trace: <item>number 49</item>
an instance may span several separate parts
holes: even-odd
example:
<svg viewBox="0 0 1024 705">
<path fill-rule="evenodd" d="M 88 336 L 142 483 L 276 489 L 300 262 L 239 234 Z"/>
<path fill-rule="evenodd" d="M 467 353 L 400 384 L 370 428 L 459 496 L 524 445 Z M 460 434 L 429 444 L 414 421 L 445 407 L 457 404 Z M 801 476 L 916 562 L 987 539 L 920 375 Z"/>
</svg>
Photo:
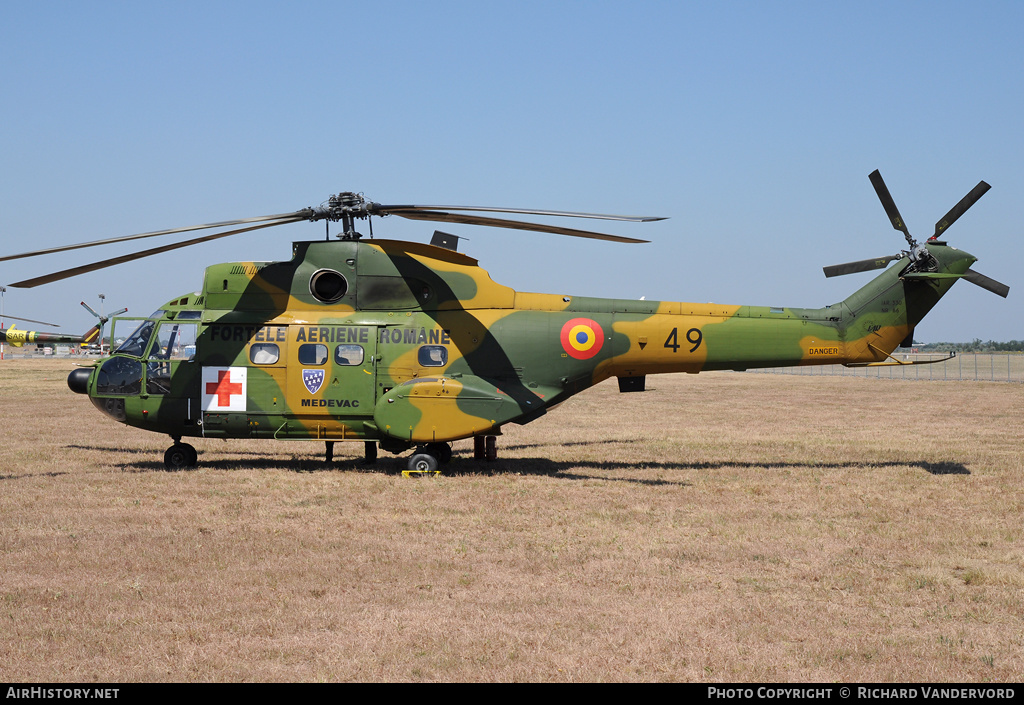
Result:
<svg viewBox="0 0 1024 705">
<path fill-rule="evenodd" d="M 686 332 L 685 337 L 688 342 L 694 346 L 688 352 L 695 352 L 701 345 L 703 336 L 699 328 L 691 328 Z M 664 344 L 664 348 L 670 348 L 674 352 L 678 352 L 678 349 L 681 347 L 678 342 L 678 328 L 673 328 L 669 334 Z"/>
</svg>

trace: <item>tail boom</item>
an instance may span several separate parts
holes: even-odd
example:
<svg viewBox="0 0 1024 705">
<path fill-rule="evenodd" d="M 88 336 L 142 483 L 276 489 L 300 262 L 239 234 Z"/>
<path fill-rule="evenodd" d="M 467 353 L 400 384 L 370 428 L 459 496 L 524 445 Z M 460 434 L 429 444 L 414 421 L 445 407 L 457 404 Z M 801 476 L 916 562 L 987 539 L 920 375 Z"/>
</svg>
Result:
<svg viewBox="0 0 1024 705">
<path fill-rule="evenodd" d="M 6 343 L 16 347 L 21 347 L 27 344 L 78 344 L 85 345 L 97 340 L 100 332 L 100 326 L 96 325 L 81 336 L 74 336 L 19 330 L 13 326 L 8 329 L 0 329 L 0 343 Z"/>
<path fill-rule="evenodd" d="M 678 303 L 660 303 L 656 314 L 649 316 L 614 313 L 614 342 L 616 354 L 595 370 L 595 382 L 611 376 L 628 377 L 670 372 L 691 372 L 831 364 L 858 365 L 884 362 L 901 343 L 912 338 L 913 329 L 975 261 L 975 257 L 939 242 L 927 243 L 938 264 L 936 273 L 905 275 L 905 267 L 891 267 L 842 302 L 819 309 L 708 305 L 704 311 L 697 305 Z"/>
</svg>

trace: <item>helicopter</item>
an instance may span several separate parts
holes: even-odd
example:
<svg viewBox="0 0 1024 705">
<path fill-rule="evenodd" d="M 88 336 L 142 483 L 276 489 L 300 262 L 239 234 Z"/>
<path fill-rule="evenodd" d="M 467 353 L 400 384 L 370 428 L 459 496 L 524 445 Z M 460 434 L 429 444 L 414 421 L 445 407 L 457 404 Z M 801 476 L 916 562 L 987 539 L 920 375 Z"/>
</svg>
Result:
<svg viewBox="0 0 1024 705">
<path fill-rule="evenodd" d="M 892 255 L 823 268 L 827 277 L 879 269 L 885 270 L 841 302 L 819 308 L 792 308 L 598 298 L 520 292 L 493 281 L 477 260 L 458 251 L 458 237 L 437 230 L 430 244 L 372 238 L 372 218 L 391 215 L 417 220 L 501 227 L 631 243 L 646 241 L 598 232 L 494 217 L 493 213 L 646 222 L 664 218 L 502 208 L 378 204 L 352 192 L 338 193 L 319 206 L 287 213 L 158 231 L 1 257 L 3 261 L 98 245 L 213 228 L 231 229 L 13 283 L 13 287 L 32 287 L 136 259 L 253 230 L 302 221 L 340 222 L 343 230 L 333 239 L 294 242 L 290 261 L 224 263 L 206 267 L 202 289 L 173 298 L 147 318 L 130 321 L 134 329 L 109 356 L 70 372 L 67 385 L 116 421 L 169 436 L 173 442 L 163 456 L 167 470 L 197 466 L 198 453 L 184 438 L 302 439 L 324 442 L 328 462 L 338 441 L 363 441 L 366 462 L 376 461 L 378 448 L 394 454 L 409 452 L 405 474 L 439 474 L 452 456 L 452 442 L 472 438 L 474 459 L 495 460 L 502 426 L 532 422 L 571 396 L 614 376 L 622 393 L 645 391 L 648 374 L 810 365 L 875 366 L 937 362 L 896 360 L 891 352 L 913 339 L 914 328 L 956 281 L 964 279 L 1005 297 L 1009 287 L 969 269 L 977 258 L 938 239 L 990 188 L 983 180 L 936 223 L 934 236 L 921 243 L 912 237 L 878 171 L 868 176 L 893 227 L 905 235 L 908 248 Z M 370 238 L 364 239 L 355 227 L 358 220 L 370 222 Z"/>
<path fill-rule="evenodd" d="M 84 302 L 79 303 L 98 319 L 98 323 L 79 336 L 67 335 L 16 329 L 14 323 L 7 329 L 0 328 L 0 344 L 9 344 L 16 347 L 21 347 L 27 344 L 64 344 L 79 345 L 85 347 L 93 344 L 102 338 L 103 327 L 110 318 L 127 312 L 127 308 L 122 309 L 108 316 L 102 316 Z M 55 324 L 30 319 L 11 316 L 4 317 L 45 326 L 60 327 Z"/>
<path fill-rule="evenodd" d="M 5 329 L 6 320 L 8 319 L 53 327 L 59 327 L 58 325 L 33 319 L 31 319 L 0 313 L 0 360 L 5 359 L 5 345 L 8 341 L 7 336 L 8 331 L 13 332 L 13 339 L 16 340 L 22 336 L 35 335 L 35 331 L 20 331 L 16 330 L 16 324 L 12 324 L 10 329 Z M 5 287 L 0 286 L 0 297 L 2 297 L 6 291 Z M 24 341 L 16 343 L 12 340 L 11 344 L 16 346 L 23 345 Z"/>
</svg>

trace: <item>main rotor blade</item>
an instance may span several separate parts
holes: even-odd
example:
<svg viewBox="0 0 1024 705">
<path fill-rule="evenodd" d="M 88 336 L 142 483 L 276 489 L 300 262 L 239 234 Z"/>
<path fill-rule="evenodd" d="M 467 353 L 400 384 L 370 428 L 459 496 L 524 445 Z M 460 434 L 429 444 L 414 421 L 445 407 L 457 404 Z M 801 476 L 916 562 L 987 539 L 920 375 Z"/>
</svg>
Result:
<svg viewBox="0 0 1024 705">
<path fill-rule="evenodd" d="M 45 284 L 154 255 L 173 250 L 193 245 L 211 241 L 228 236 L 283 224 L 305 220 L 305 216 L 284 220 L 205 236 L 186 241 L 171 244 L 68 269 L 58 272 L 10 284 L 10 286 L 18 288 L 31 288 Z"/>
<path fill-rule="evenodd" d="M 90 247 L 191 231 L 273 220 L 279 220 L 280 224 L 288 223 L 306 219 L 310 213 L 309 208 L 291 213 L 264 216 L 170 229 L 125 236 L 39 250 L 8 256 L 0 257 L 0 262 Z"/>
<path fill-rule="evenodd" d="M 960 217 L 991 188 L 986 182 L 980 181 L 978 185 L 971 191 L 959 202 L 941 219 L 935 225 L 935 230 L 934 235 L 929 239 L 933 240 L 936 239 L 951 225 Z"/>
<path fill-rule="evenodd" d="M 894 228 L 902 232 L 912 249 L 916 244 L 913 240 L 892 197 L 877 169 L 868 176 Z"/>
<path fill-rule="evenodd" d="M 901 254 L 879 258 L 864 260 L 829 266 L 823 268 L 826 277 L 831 277 L 885 268 L 891 261 L 900 259 L 904 256 Z"/>
<path fill-rule="evenodd" d="M 975 271 L 969 268 L 965 273 L 962 278 L 1004 298 L 1008 297 L 1009 288 L 1008 286 Z"/>
<path fill-rule="evenodd" d="M 412 217 L 408 214 L 414 211 L 460 211 L 506 213 L 546 216 L 568 217 L 611 220 L 633 222 L 652 222 L 668 219 L 664 217 L 634 216 L 558 211 L 530 209 L 502 208 L 494 207 L 411 205 L 388 205 L 374 204 L 374 209 L 381 214 L 391 214 Z"/>
<path fill-rule="evenodd" d="M 480 216 L 464 215 L 438 211 L 413 210 L 409 211 L 389 210 L 388 213 L 415 220 L 436 221 L 496 227 L 549 233 L 626 243 L 646 243 L 650 241 L 589 231 L 517 221 Z"/>
<path fill-rule="evenodd" d="M 11 319 L 37 324 L 44 325 L 52 327 L 61 327 L 57 324 L 54 324 L 30 319 L 13 316 L 5 314 L 6 315 L 0 316 L 0 322 L 4 319 Z"/>
</svg>

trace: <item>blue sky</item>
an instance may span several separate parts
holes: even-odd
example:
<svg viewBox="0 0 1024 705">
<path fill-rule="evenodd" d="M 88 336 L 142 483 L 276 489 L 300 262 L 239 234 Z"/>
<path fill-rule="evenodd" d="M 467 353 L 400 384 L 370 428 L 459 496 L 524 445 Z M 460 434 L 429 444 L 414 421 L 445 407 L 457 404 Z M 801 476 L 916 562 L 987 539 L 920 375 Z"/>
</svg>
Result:
<svg viewBox="0 0 1024 705">
<path fill-rule="evenodd" d="M 1024 58 L 1024 4 L 1017 2 L 618 2 L 291 2 L 206 2 L 189 3 L 21 3 L 8 5 L 0 31 L 0 252 L 6 254 L 163 228 L 296 210 L 350 189 L 379 202 L 503 206 L 669 216 L 663 223 L 605 226 L 604 230 L 654 241 L 635 246 L 450 224 L 442 229 L 470 238 L 461 246 L 499 281 L 522 291 L 739 304 L 815 307 L 840 301 L 870 278 L 869 273 L 825 280 L 821 266 L 898 252 L 906 243 L 890 225 L 866 176 L 879 168 L 912 232 L 924 240 L 942 215 L 982 178 L 994 188 L 949 230 L 948 241 L 980 258 L 974 268 L 1012 286 L 1007 301 L 962 282 L 917 329 L 917 340 L 1024 339 L 1024 282 L 1017 272 L 1022 253 Z M 323 224 L 300 224 L 238 236 L 29 290 L 7 289 L 6 313 L 50 321 L 78 333 L 93 322 L 81 300 L 146 315 L 167 300 L 200 288 L 205 265 L 227 261 L 289 259 L 292 240 L 323 238 Z M 0 263 L 0 284 L 154 245 L 151 241 Z M 428 241 L 433 226 L 392 217 L 374 222 L 375 236 Z"/>
</svg>

